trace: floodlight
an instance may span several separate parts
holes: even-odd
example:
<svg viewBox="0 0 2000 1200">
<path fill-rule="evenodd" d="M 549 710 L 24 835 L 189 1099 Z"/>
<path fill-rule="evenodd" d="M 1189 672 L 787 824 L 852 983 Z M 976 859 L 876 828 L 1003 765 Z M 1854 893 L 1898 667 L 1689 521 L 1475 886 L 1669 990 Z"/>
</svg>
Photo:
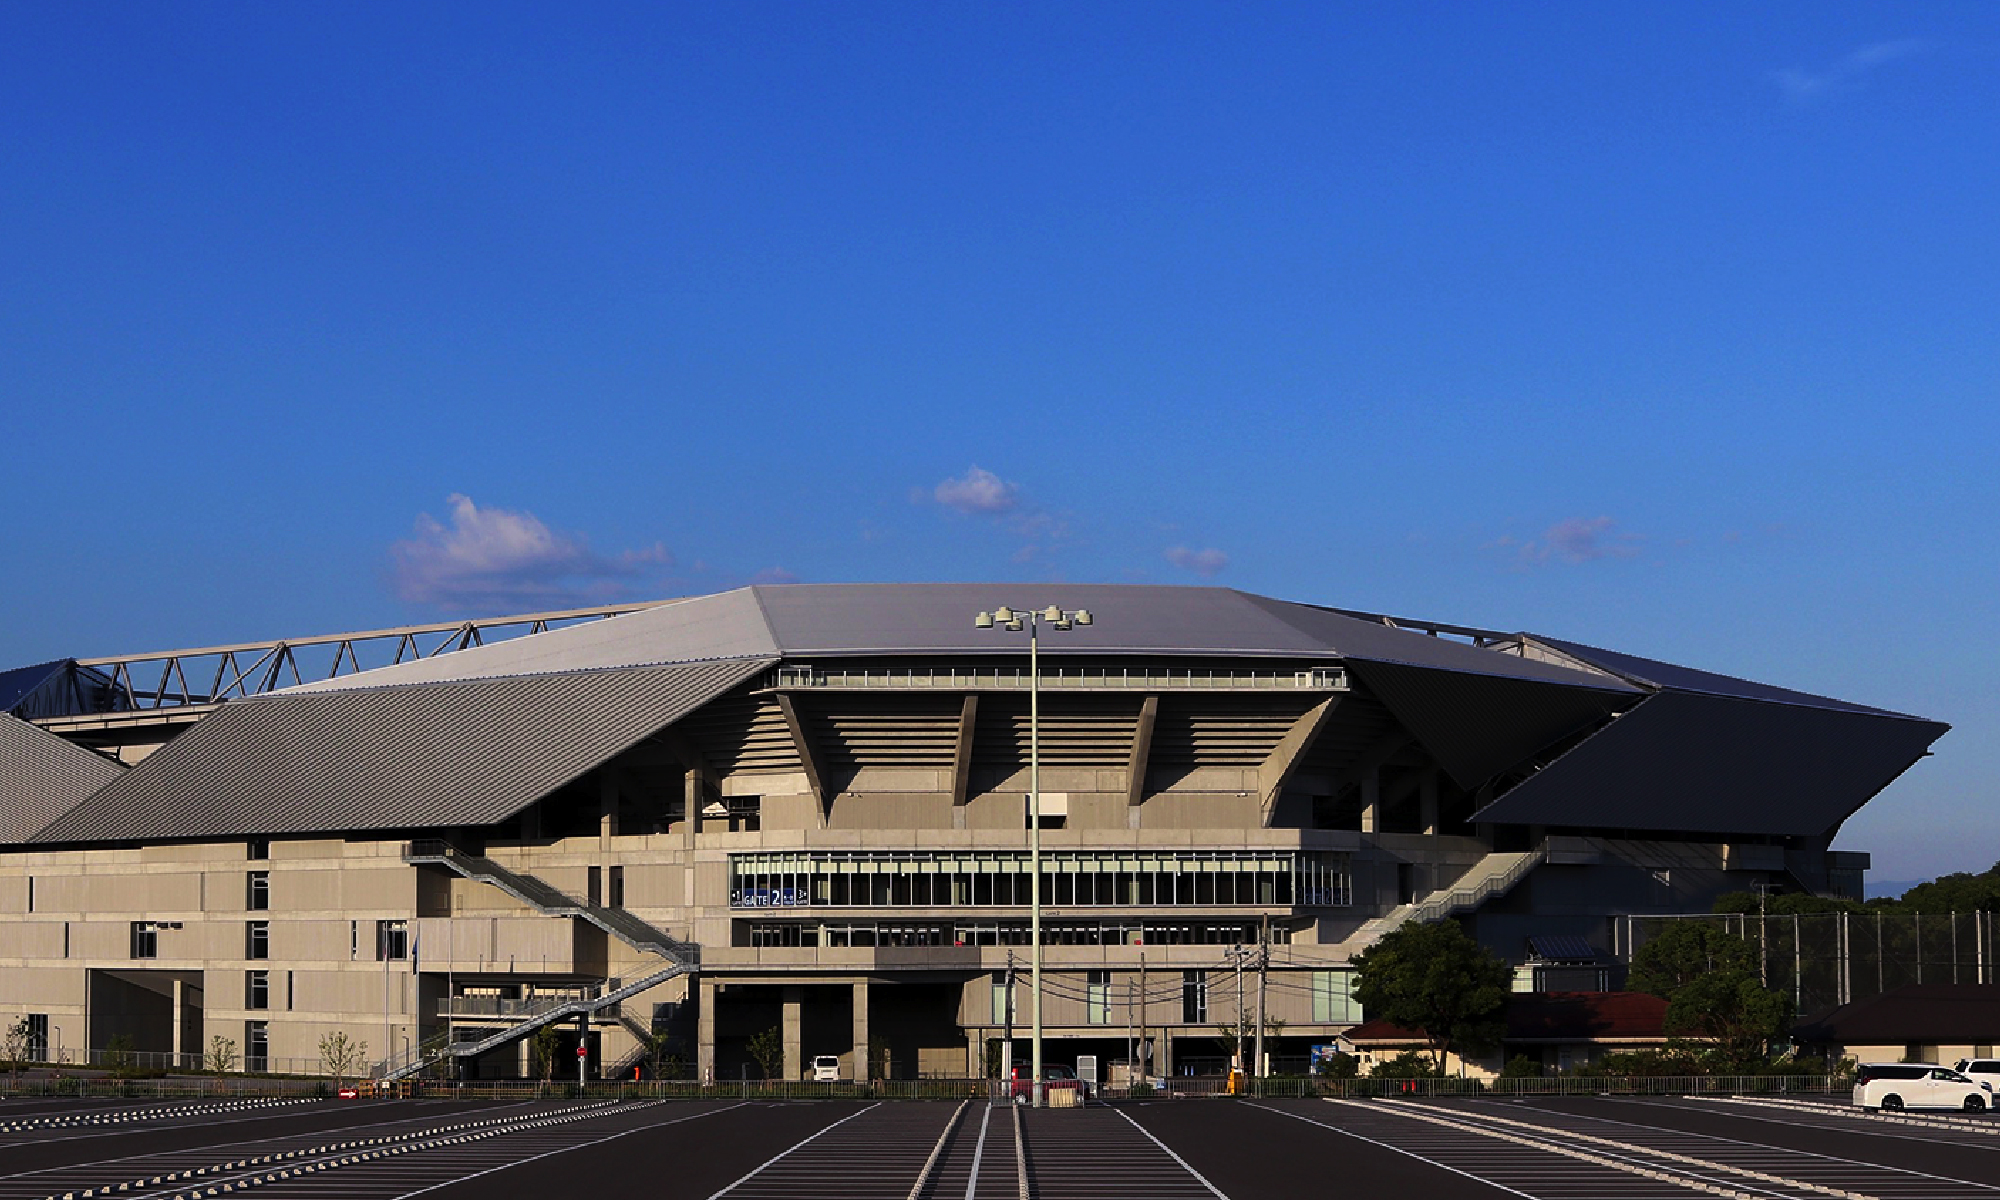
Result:
<svg viewBox="0 0 2000 1200">
<path fill-rule="evenodd" d="M 1003 624 L 1011 625 L 1017 622 L 1017 616 L 1009 606 L 1002 605 L 993 612 L 994 619 Z"/>
<path fill-rule="evenodd" d="M 1052 623 L 1060 622 L 1063 618 L 1063 611 L 1057 606 L 1052 604 L 1042 613 L 1042 619 Z"/>
<path fill-rule="evenodd" d="M 1073 615 L 1074 624 L 1081 626 L 1088 626 L 1092 625 L 1093 621 L 1092 615 L 1085 609 L 1078 609 Z"/>
<path fill-rule="evenodd" d="M 990 629 L 994 627 L 994 619 L 992 614 L 988 612 L 983 611 L 977 614 L 975 621 L 976 628 L 983 629 Z"/>
</svg>

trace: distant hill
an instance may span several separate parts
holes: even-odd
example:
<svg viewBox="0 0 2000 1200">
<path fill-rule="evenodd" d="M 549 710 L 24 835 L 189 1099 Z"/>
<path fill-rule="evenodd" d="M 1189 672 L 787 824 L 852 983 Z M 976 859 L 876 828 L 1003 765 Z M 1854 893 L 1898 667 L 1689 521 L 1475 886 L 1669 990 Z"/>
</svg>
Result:
<svg viewBox="0 0 2000 1200">
<path fill-rule="evenodd" d="M 1869 880 L 1865 885 L 1866 899 L 1891 898 L 1898 898 L 1912 888 L 1928 880 L 1880 881 Z"/>
</svg>

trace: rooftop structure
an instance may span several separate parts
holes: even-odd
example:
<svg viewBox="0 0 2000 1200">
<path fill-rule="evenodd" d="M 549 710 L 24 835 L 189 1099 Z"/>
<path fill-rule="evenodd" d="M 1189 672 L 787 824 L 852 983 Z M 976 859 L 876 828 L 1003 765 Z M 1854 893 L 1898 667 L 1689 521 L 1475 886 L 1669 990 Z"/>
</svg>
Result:
<svg viewBox="0 0 2000 1200">
<path fill-rule="evenodd" d="M 1614 915 L 1678 911 L 1751 884 L 1857 895 L 1866 857 L 1828 849 L 1840 823 L 1924 754 L 1943 724 L 1530 634 L 1395 619 L 1205 587 L 917 584 L 763 586 L 652 604 L 50 663 L 0 674 L 0 889 L 11 875 L 26 899 L 14 949 L 0 941 L 0 1001 L 75 1019 L 96 1046 L 119 1033 L 183 1055 L 213 1026 L 277 1058 L 303 1054 L 326 1029 L 375 1030 L 383 1070 L 522 1071 L 526 1034 L 558 1022 L 602 1070 L 633 1066 L 643 1035 L 674 1038 L 691 1069 L 732 1074 L 752 1033 L 780 1028 L 790 1064 L 837 1052 L 854 1071 L 976 1073 L 1023 1010 L 1010 967 L 1025 942 L 1029 673 L 1021 639 L 974 625 L 995 604 L 1091 610 L 1097 620 L 1044 640 L 1040 676 L 1041 832 L 1052 1029 L 1078 1053 L 1151 1055 L 1152 1070 L 1214 1057 L 1218 1023 L 1250 1019 L 1215 982 L 1230 945 L 1254 946 L 1282 1059 L 1355 1023 L 1346 964 L 1383 932 L 1410 920 L 1458 919 L 1512 962 L 1541 964 L 1556 943 L 1606 963 Z M 365 982 L 391 960 L 409 964 L 393 987 Z"/>
</svg>

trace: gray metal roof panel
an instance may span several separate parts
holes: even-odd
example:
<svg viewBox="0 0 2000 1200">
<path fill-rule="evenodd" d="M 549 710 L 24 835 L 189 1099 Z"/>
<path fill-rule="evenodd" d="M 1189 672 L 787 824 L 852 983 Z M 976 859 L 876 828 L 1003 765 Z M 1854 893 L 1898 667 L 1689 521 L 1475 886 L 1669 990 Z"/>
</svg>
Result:
<svg viewBox="0 0 2000 1200">
<path fill-rule="evenodd" d="M 272 696 L 226 704 L 115 783 L 44 829 L 35 841 L 55 843 L 361 831 L 495 823 L 772 665 L 762 659 Z"/>
<path fill-rule="evenodd" d="M 780 650 L 789 656 L 919 654 L 1020 654 L 1026 651 L 1025 635 L 974 627 L 976 613 L 1003 605 L 1090 609 L 1096 623 L 1060 632 L 1043 629 L 1042 652 L 1056 655 L 1137 653 L 1183 655 L 1332 657 L 1331 647 L 1271 615 L 1244 594 L 1227 588 L 1154 585 L 924 583 L 920 584 L 801 584 L 754 588 Z"/>
<path fill-rule="evenodd" d="M 1246 595 L 1245 599 L 1265 609 L 1347 659 L 1400 663 L 1413 666 L 1566 684 L 1612 692 L 1634 693 L 1640 690 L 1614 676 L 1536 660 L 1414 630 L 1397 628 L 1316 606 Z"/>
<path fill-rule="evenodd" d="M 1796 704 L 1839 711 L 1901 717 L 1908 715 L 1633 655 L 1539 635 L 1530 635 L 1536 640 L 1580 660 L 1655 687 L 1736 698 Z"/>
<path fill-rule="evenodd" d="M 493 678 L 726 659 L 771 657 L 778 651 L 750 588 L 674 602 L 608 618 L 281 690 L 272 695 L 295 695 L 405 684 Z"/>
<path fill-rule="evenodd" d="M 1663 831 L 1815 836 L 1832 830 L 1922 756 L 1949 727 L 1935 722 L 1664 690 L 1639 703 L 1473 816 L 1475 821 Z"/>
<path fill-rule="evenodd" d="M 126 772 L 121 765 L 0 712 L 0 844 L 24 843 L 47 824 L 69 811 Z"/>
</svg>

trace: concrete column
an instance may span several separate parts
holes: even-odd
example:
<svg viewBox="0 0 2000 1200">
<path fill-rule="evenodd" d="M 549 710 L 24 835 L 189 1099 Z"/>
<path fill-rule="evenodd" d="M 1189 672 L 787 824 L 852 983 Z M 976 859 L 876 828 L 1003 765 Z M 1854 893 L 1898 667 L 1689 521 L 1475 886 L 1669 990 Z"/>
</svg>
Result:
<svg viewBox="0 0 2000 1200">
<path fill-rule="evenodd" d="M 803 1074 L 802 1043 L 802 986 L 787 986 L 782 991 L 782 1029 L 784 1078 L 797 1081 Z"/>
<path fill-rule="evenodd" d="M 717 984 L 709 977 L 701 977 L 698 990 L 697 1079 L 703 1083 L 714 1082 L 716 1063 L 716 1043 L 718 989 Z"/>
<path fill-rule="evenodd" d="M 599 772 L 600 839 L 608 839 L 618 834 L 617 819 L 619 795 L 619 789 L 612 770 L 606 769 Z"/>
<path fill-rule="evenodd" d="M 1379 771 L 1371 770 L 1360 780 L 1360 788 L 1362 808 L 1361 813 L 1361 830 L 1366 833 L 1374 833 L 1379 831 L 1380 803 Z"/>
<path fill-rule="evenodd" d="M 684 846 L 691 850 L 696 846 L 703 795 L 702 777 L 700 771 L 689 769 L 684 774 Z"/>
<path fill-rule="evenodd" d="M 171 1046 L 176 1056 L 175 1065 L 181 1065 L 179 1056 L 186 1052 L 185 1030 L 186 998 L 184 981 L 176 977 L 172 982 L 172 1017 Z"/>
<path fill-rule="evenodd" d="M 852 1028 L 854 1072 L 854 1080 L 861 1083 L 869 1078 L 869 1020 L 868 1005 L 869 989 L 867 981 L 861 980 L 852 985 L 853 1005 Z"/>
<path fill-rule="evenodd" d="M 1439 834 L 1439 802 L 1438 769 L 1433 766 L 1424 771 L 1420 780 L 1420 803 L 1422 831 L 1427 834 L 1434 835 Z"/>
</svg>

